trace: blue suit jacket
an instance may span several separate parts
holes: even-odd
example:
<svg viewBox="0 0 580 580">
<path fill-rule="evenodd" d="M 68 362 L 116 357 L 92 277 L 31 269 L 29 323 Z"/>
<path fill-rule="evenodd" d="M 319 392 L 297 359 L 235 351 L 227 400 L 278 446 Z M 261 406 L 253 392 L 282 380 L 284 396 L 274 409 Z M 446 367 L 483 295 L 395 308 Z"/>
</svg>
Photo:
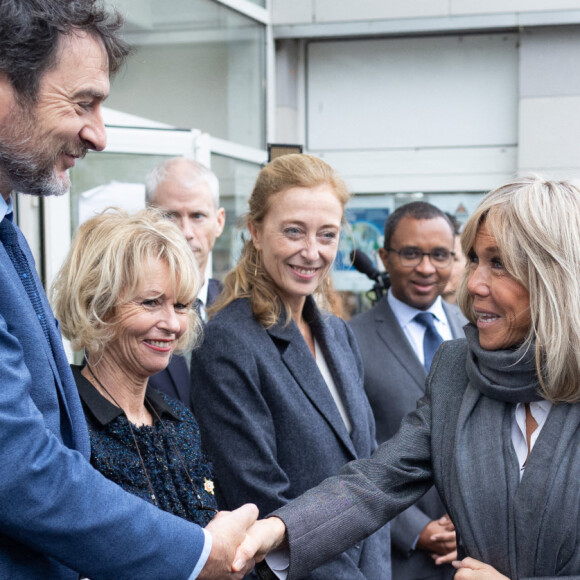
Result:
<svg viewBox="0 0 580 580">
<path fill-rule="evenodd" d="M 171 397 L 180 401 L 189 408 L 191 404 L 190 374 L 184 357 L 179 355 L 174 355 L 165 369 L 150 377 L 149 381 L 149 385 Z M 218 280 L 209 278 L 208 287 L 207 306 L 211 306 L 223 288 L 222 283 Z"/>
<path fill-rule="evenodd" d="M 199 527 L 166 513 L 123 491 L 92 468 L 88 461 L 90 446 L 83 412 L 55 320 L 40 282 L 35 273 L 32 256 L 22 234 L 18 232 L 20 244 L 30 264 L 48 323 L 50 340 L 48 344 L 29 298 L 2 244 L 0 252 L 0 466 L 0 579 L 77 579 L 80 571 L 94 580 L 109 578 L 187 578 L 193 570 L 203 547 L 203 532 Z"/>
<path fill-rule="evenodd" d="M 327 386 L 305 341 L 294 322 L 285 327 L 283 320 L 267 331 L 254 319 L 249 301 L 245 299 L 236 300 L 212 318 L 206 326 L 204 343 L 192 353 L 192 394 L 203 441 L 212 459 L 216 476 L 218 505 L 229 510 L 247 502 L 257 503 L 262 517 L 336 472 L 347 462 L 357 457 L 367 457 L 375 447 L 375 431 L 372 413 L 363 389 L 361 361 L 353 334 L 342 320 L 319 311 L 310 297 L 305 305 L 305 315 L 324 354 L 352 424 L 352 434 L 348 432 Z M 389 537 L 388 528 L 383 529 L 309 575 L 310 579 L 325 580 L 390 579 Z"/>
</svg>

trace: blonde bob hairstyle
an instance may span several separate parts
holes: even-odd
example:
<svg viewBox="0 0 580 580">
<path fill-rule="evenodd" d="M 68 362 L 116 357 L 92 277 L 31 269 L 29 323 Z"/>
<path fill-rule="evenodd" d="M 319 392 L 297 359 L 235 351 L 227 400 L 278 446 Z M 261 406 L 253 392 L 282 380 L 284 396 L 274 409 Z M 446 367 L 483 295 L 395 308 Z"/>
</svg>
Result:
<svg viewBox="0 0 580 580">
<path fill-rule="evenodd" d="M 554 403 L 561 402 L 580 403 L 580 285 L 578 281 L 580 270 L 580 189 L 570 181 L 550 181 L 537 176 L 519 178 L 489 193 L 465 225 L 461 238 L 462 248 L 468 259 L 467 273 L 477 233 L 484 222 L 488 232 L 497 241 L 498 253 L 506 272 L 529 291 L 531 324 L 524 344 L 535 349 L 536 366 L 545 398 Z M 458 305 L 472 323 L 476 322 L 472 299 L 467 290 L 468 276 L 466 272 L 458 290 Z"/>
<path fill-rule="evenodd" d="M 137 295 L 142 282 L 146 281 L 148 262 L 159 260 L 168 265 L 170 278 L 178 302 L 189 305 L 194 301 L 201 286 L 201 279 L 195 258 L 179 228 L 164 217 L 161 211 L 154 209 L 143 210 L 131 216 L 116 208 L 109 208 L 81 225 L 73 241 L 70 251 L 51 288 L 51 300 L 56 317 L 60 320 L 62 334 L 69 339 L 74 350 L 84 349 L 92 355 L 99 357 L 118 333 L 118 307 L 134 299 Z M 188 312 L 188 327 L 177 343 L 176 353 L 182 352 L 191 346 L 200 334 L 201 324 L 195 310 L 190 308 Z"/>
<path fill-rule="evenodd" d="M 249 211 L 246 217 L 246 225 L 253 224 L 259 230 L 270 209 L 275 196 L 292 188 L 315 188 L 322 185 L 328 185 L 335 194 L 343 209 L 343 224 L 344 222 L 344 209 L 351 195 L 344 182 L 330 166 L 319 158 L 305 154 L 288 154 L 276 158 L 262 169 L 259 174 L 249 201 Z M 263 266 L 260 254 L 251 240 L 246 241 L 238 264 L 226 277 L 224 281 L 225 288 L 209 312 L 211 316 L 238 298 L 248 298 L 252 305 L 253 314 L 260 324 L 266 328 L 274 326 L 285 310 L 287 324 L 291 320 L 291 309 L 280 296 L 273 280 Z M 315 293 L 321 304 L 332 312 L 329 273 L 322 281 Z"/>
</svg>

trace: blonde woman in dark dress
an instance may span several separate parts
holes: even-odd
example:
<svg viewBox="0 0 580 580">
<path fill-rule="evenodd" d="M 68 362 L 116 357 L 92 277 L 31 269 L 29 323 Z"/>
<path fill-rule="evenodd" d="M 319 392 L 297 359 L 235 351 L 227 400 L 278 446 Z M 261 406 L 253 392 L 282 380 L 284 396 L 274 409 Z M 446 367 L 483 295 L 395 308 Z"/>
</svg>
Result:
<svg viewBox="0 0 580 580">
<path fill-rule="evenodd" d="M 85 349 L 86 364 L 73 369 L 86 417 L 91 441 L 91 463 L 108 478 L 130 492 L 166 511 L 205 526 L 216 513 L 211 465 L 203 454 L 198 426 L 190 410 L 180 403 L 148 387 L 148 378 L 166 367 L 173 353 L 182 351 L 194 342 L 200 328 L 199 320 L 191 305 L 202 282 L 194 258 L 180 230 L 158 211 L 146 210 L 130 217 L 119 211 L 108 211 L 84 223 L 73 241 L 72 247 L 52 289 L 53 305 L 63 333 L 75 350 Z"/>
</svg>

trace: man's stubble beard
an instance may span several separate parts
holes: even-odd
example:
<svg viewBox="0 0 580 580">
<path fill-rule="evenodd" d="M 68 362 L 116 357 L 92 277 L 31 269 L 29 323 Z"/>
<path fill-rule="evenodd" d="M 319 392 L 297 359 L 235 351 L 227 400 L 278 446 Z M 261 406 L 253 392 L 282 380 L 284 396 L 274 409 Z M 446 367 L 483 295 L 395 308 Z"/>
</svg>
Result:
<svg viewBox="0 0 580 580">
<path fill-rule="evenodd" d="M 49 140 L 50 136 L 43 136 L 38 134 L 36 116 L 31 107 L 23 108 L 16 104 L 4 127 L 0 127 L 0 181 L 3 187 L 9 190 L 0 192 L 5 195 L 12 192 L 17 192 L 39 196 L 57 196 L 65 194 L 70 189 L 70 180 L 66 173 L 64 179 L 59 179 L 56 173 L 56 162 L 65 149 L 61 145 L 56 152 L 51 154 L 47 151 L 50 144 L 41 142 Z M 76 144 L 66 150 L 81 157 L 86 154 L 86 147 Z"/>
</svg>

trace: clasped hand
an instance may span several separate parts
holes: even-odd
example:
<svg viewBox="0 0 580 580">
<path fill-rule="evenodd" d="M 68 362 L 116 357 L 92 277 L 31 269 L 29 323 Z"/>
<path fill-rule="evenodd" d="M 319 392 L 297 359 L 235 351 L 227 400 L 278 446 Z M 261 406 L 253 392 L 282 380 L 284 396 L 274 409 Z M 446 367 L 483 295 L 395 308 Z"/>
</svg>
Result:
<svg viewBox="0 0 580 580">
<path fill-rule="evenodd" d="M 417 542 L 417 548 L 429 552 L 437 565 L 449 563 L 457 559 L 456 540 L 456 534 L 454 526 L 448 515 L 446 515 L 436 520 L 429 522 L 422 531 Z"/>
<path fill-rule="evenodd" d="M 252 504 L 247 504 L 231 512 L 223 511 L 219 512 L 206 528 L 211 533 L 213 542 L 210 555 L 204 567 L 198 576 L 199 580 L 240 580 L 253 569 L 255 563 L 262 561 L 268 552 L 280 546 L 285 538 L 285 524 L 278 518 L 273 517 L 258 521 L 258 508 Z"/>
</svg>

